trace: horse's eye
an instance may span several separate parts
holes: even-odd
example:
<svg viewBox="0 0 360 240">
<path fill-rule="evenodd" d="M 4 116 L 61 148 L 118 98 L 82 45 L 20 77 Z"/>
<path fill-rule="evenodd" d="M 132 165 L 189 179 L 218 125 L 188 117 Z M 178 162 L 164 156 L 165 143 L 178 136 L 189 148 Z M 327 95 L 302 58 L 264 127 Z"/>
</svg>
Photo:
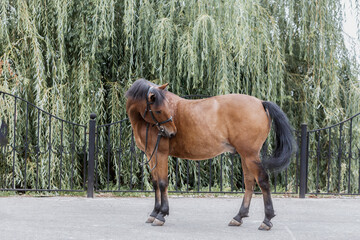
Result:
<svg viewBox="0 0 360 240">
<path fill-rule="evenodd" d="M 158 114 L 161 114 L 161 111 L 154 111 Z"/>
</svg>

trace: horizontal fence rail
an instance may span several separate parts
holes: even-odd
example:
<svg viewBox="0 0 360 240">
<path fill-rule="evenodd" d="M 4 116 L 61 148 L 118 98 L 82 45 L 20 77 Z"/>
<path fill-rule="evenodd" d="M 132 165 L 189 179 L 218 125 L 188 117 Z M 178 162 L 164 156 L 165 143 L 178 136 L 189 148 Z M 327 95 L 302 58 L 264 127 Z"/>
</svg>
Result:
<svg viewBox="0 0 360 240">
<path fill-rule="evenodd" d="M 153 192 L 151 175 L 145 154 L 137 148 L 129 119 L 127 118 L 109 124 L 97 125 L 95 113 L 90 115 L 89 126 L 75 123 L 60 118 L 17 96 L 0 91 L 0 133 L 7 137 L 8 142 L 0 147 L 0 191 L 66 191 L 87 192 L 87 197 L 93 197 L 93 192 Z M 350 118 L 329 127 L 308 131 L 306 123 L 301 126 L 301 131 L 293 131 L 299 150 L 292 156 L 289 168 L 279 174 L 270 174 L 271 187 L 272 193 L 289 194 L 299 194 L 300 198 L 310 194 L 333 194 L 360 195 L 360 160 L 359 125 L 360 112 Z M 178 193 L 241 193 L 245 191 L 243 171 L 239 154 L 225 153 L 211 159 L 200 161 L 192 161 L 169 156 L 169 192 Z M 274 137 L 272 132 L 263 146 L 262 154 L 270 154 L 274 147 Z M 202 95 L 182 96 L 188 99 L 199 99 L 209 97 Z M 261 192 L 258 186 L 254 192 Z"/>
</svg>

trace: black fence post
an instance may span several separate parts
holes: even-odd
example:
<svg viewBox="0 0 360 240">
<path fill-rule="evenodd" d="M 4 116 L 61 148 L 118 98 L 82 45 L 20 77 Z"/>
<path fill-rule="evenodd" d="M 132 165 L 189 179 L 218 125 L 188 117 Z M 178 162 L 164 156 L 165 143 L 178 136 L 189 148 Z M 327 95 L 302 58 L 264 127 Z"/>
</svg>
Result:
<svg viewBox="0 0 360 240">
<path fill-rule="evenodd" d="M 95 153 L 95 138 L 96 132 L 95 134 L 96 128 L 96 114 L 91 112 L 90 116 L 89 127 L 89 149 L 88 168 L 88 180 L 87 197 L 89 198 L 93 198 L 94 190 L 94 173 Z"/>
<path fill-rule="evenodd" d="M 301 124 L 301 143 L 300 162 L 300 185 L 299 198 L 305 198 L 305 196 L 307 188 L 307 177 L 306 175 L 307 171 L 306 166 L 307 168 L 307 145 L 308 147 L 307 140 L 307 124 Z"/>
</svg>

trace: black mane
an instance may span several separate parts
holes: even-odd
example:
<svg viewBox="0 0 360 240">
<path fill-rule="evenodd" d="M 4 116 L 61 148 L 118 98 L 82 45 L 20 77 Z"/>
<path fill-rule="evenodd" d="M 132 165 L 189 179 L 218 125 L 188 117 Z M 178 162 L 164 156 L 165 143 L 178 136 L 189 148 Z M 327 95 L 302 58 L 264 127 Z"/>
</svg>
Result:
<svg viewBox="0 0 360 240">
<path fill-rule="evenodd" d="M 144 79 L 137 79 L 133 84 L 128 90 L 125 94 L 126 98 L 131 98 L 135 100 L 145 100 L 150 87 L 155 87 L 159 86 Z M 164 91 L 166 90 L 162 90 L 155 88 L 153 88 L 149 91 L 154 94 L 156 99 L 154 103 L 155 106 L 158 106 L 162 104 L 165 98 L 165 94 Z"/>
</svg>

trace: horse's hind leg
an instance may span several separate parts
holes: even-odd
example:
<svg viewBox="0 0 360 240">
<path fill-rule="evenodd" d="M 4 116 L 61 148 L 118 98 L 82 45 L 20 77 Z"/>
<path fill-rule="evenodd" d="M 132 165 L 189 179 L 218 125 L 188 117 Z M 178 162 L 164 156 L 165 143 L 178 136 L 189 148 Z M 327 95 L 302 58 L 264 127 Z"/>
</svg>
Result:
<svg viewBox="0 0 360 240">
<path fill-rule="evenodd" d="M 259 230 L 270 230 L 273 226 L 270 220 L 275 216 L 271 197 L 270 190 L 269 178 L 268 175 L 265 170 L 261 164 L 259 156 L 257 156 L 254 160 L 246 162 L 247 166 L 252 173 L 253 173 L 258 184 L 262 191 L 263 195 L 264 204 L 265 212 L 265 217 L 263 223 L 260 225 Z"/>
<path fill-rule="evenodd" d="M 275 217 L 271 195 L 270 190 L 269 179 L 268 175 L 261 165 L 262 170 L 257 179 L 257 181 L 262 191 L 263 195 L 264 204 L 265 212 L 265 217 L 263 223 L 259 226 L 259 230 L 269 230 L 271 229 L 273 225 L 270 221 L 273 217 Z"/>
<path fill-rule="evenodd" d="M 237 215 L 230 221 L 229 226 L 240 226 L 242 223 L 242 218 L 247 217 L 248 217 L 249 209 L 252 196 L 254 191 L 255 179 L 254 175 L 249 171 L 246 165 L 245 160 L 243 160 L 242 163 L 243 172 L 244 176 L 245 188 L 245 192 L 241 207 Z"/>
</svg>

